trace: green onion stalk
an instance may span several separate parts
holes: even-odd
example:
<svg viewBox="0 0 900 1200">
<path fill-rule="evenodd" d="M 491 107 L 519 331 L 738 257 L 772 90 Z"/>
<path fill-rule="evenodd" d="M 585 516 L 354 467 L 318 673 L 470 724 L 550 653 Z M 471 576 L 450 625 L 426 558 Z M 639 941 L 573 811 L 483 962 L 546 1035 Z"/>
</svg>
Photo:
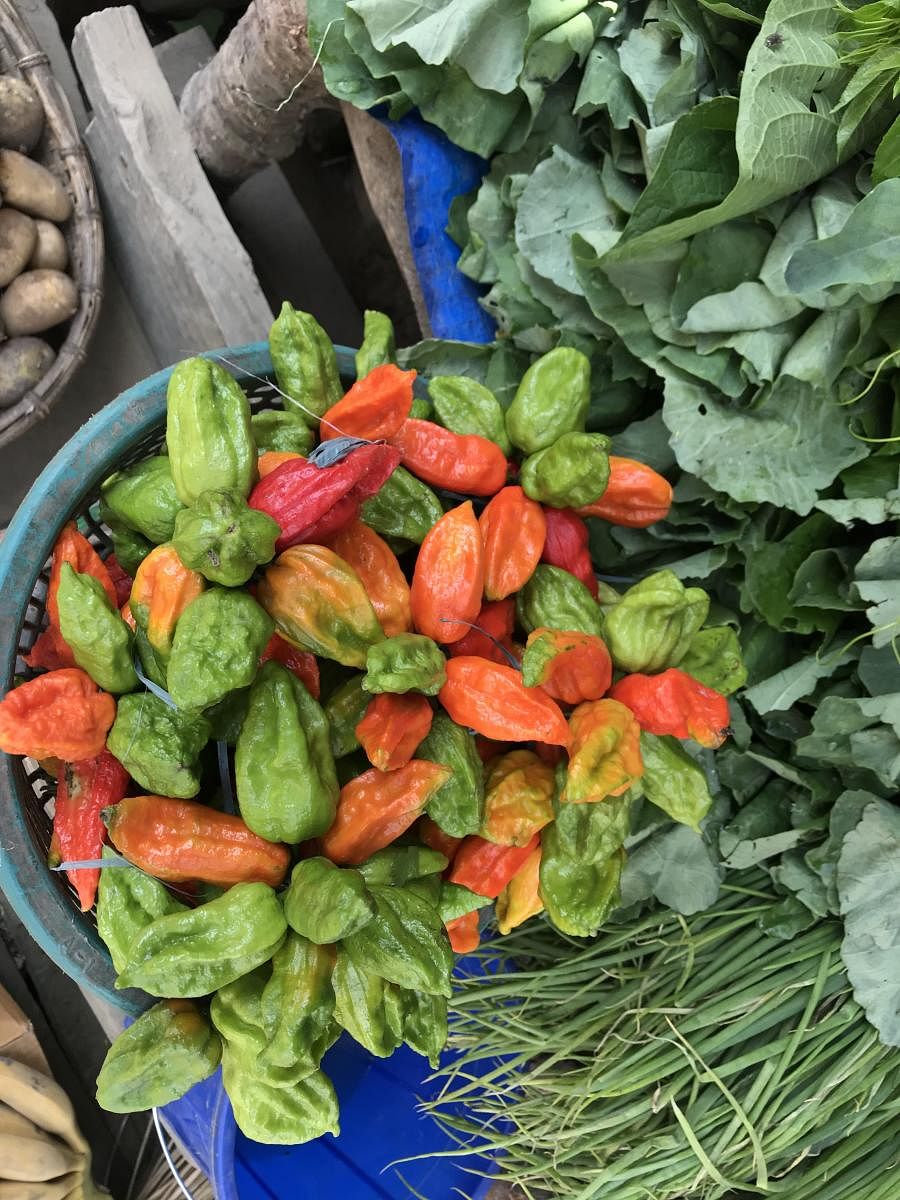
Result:
<svg viewBox="0 0 900 1200">
<path fill-rule="evenodd" d="M 567 938 L 536 921 L 482 948 L 480 970 L 463 979 L 451 1005 L 451 1044 L 459 1056 L 439 1073 L 442 1089 L 428 1108 L 458 1142 L 452 1153 L 479 1171 L 477 1154 L 496 1158 L 498 1178 L 517 1185 L 527 1197 L 587 1200 L 709 1200 L 716 1197 L 784 1196 L 794 1200 L 895 1200 L 900 1191 L 900 1051 L 883 1046 L 852 995 L 840 958 L 841 927 L 837 921 L 823 921 L 787 942 L 774 940 L 760 928 L 760 920 L 779 900 L 759 871 L 732 875 L 713 908 L 688 918 L 663 909 L 623 919 L 589 942 Z"/>
</svg>

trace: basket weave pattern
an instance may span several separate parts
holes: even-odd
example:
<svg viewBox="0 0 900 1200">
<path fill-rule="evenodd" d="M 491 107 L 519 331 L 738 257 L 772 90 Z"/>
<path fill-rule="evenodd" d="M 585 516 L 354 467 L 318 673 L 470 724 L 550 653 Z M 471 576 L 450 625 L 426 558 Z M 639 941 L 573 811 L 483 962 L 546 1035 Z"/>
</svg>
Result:
<svg viewBox="0 0 900 1200">
<path fill-rule="evenodd" d="M 0 73 L 18 76 L 32 87 L 43 105 L 46 125 L 32 157 L 58 178 L 73 199 L 73 215 L 62 229 L 69 249 L 69 270 L 78 289 L 79 307 L 68 325 L 54 361 L 39 382 L 15 404 L 0 411 L 0 447 L 8 443 L 46 416 L 83 360 L 99 314 L 102 292 L 104 248 L 101 216 L 91 168 L 65 94 L 52 73 L 47 55 L 42 51 L 31 30 L 9 0 L 0 0 Z"/>
</svg>

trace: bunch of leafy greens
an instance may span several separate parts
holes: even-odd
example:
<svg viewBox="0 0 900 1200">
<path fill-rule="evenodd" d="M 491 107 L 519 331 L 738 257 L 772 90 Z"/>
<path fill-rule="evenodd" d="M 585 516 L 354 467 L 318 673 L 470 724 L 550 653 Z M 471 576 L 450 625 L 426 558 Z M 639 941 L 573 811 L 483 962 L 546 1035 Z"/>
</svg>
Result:
<svg viewBox="0 0 900 1200">
<path fill-rule="evenodd" d="M 482 949 L 482 970 L 461 980 L 452 1001 L 452 1042 L 459 1054 L 439 1072 L 442 1087 L 431 1109 L 460 1141 L 456 1155 L 503 1149 L 495 1159 L 499 1177 L 518 1185 L 526 1196 L 566 1197 L 572 1200 L 693 1200 L 760 1195 L 806 1200 L 892 1200 L 896 1193 L 895 1164 L 899 1122 L 900 1051 L 881 1046 L 850 994 L 840 954 L 840 925 L 826 920 L 791 943 L 774 944 L 758 927 L 779 904 L 766 877 L 756 870 L 733 873 L 713 908 L 687 919 L 659 911 L 612 923 L 592 942 L 576 944 L 544 926 L 526 926 Z"/>
<path fill-rule="evenodd" d="M 485 157 L 499 150 L 517 150 L 539 122 L 547 88 L 588 55 L 598 30 L 612 15 L 609 7 L 587 0 L 413 0 L 308 0 L 309 42 L 316 48 L 329 90 L 337 97 L 364 109 L 387 103 L 391 117 L 398 118 L 415 106 L 427 120 L 441 128 L 454 143 Z"/>
<path fill-rule="evenodd" d="M 493 348 L 432 341 L 407 352 L 407 362 L 425 373 L 475 374 L 506 402 L 528 356 L 562 343 L 580 347 L 593 361 L 593 396 L 588 427 L 613 434 L 614 453 L 646 461 L 674 481 L 675 502 L 668 520 L 643 530 L 590 521 L 593 554 L 602 576 L 618 586 L 665 566 L 712 593 L 711 621 L 740 633 L 749 684 L 732 702 L 733 737 L 714 757 L 698 751 L 714 803 L 701 835 L 671 821 L 646 798 L 636 807 L 622 902 L 658 900 L 686 915 L 714 903 L 726 870 L 761 865 L 784 899 L 761 917 L 771 935 L 788 939 L 831 913 L 845 915 L 844 960 L 858 1000 L 887 1043 L 900 1044 L 900 810 L 892 805 L 900 778 L 900 372 L 899 157 L 894 155 L 900 52 L 895 0 L 845 10 L 833 0 L 639 0 L 623 5 L 557 5 L 590 22 L 595 36 L 548 79 L 514 138 L 508 130 L 478 192 L 456 202 L 450 228 L 462 247 L 460 269 L 487 287 L 484 303 L 501 335 Z M 506 47 L 523 96 L 523 77 L 511 45 L 539 47 L 519 29 L 538 30 L 545 3 L 466 4 L 379 0 L 378 39 L 392 56 L 418 54 L 440 73 L 468 72 L 481 108 L 458 101 L 455 120 L 491 123 L 490 79 L 467 66 L 469 47 L 490 27 L 492 48 Z M 377 41 L 373 3 L 350 0 L 340 34 L 373 72 L 363 35 Z M 325 64 L 328 85 L 363 79 L 335 36 Z M 436 119 L 398 68 L 380 91 Z M 541 36 L 566 45 L 563 23 Z M 882 39 L 877 50 L 859 40 L 867 29 Z M 343 5 L 312 4 L 322 18 Z M 700 677 L 716 687 L 714 660 Z"/>
</svg>

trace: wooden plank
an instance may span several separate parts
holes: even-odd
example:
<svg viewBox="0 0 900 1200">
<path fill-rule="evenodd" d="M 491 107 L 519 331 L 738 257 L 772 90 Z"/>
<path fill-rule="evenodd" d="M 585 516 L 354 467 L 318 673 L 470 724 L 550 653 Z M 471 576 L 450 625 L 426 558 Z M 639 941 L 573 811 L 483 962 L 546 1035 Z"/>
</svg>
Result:
<svg viewBox="0 0 900 1200">
<path fill-rule="evenodd" d="M 193 151 L 170 90 L 133 7 L 121 7 L 90 14 L 77 25 L 72 52 L 94 115 L 86 134 L 105 211 L 109 247 L 154 352 L 165 365 L 204 349 L 255 341 L 265 336 L 272 316 L 248 256 L 229 223 Z"/>
<path fill-rule="evenodd" d="M 373 210 L 384 232 L 408 288 L 423 337 L 430 337 L 430 322 L 411 248 L 405 210 L 401 198 L 404 192 L 400 153 L 390 131 L 368 113 L 348 103 L 342 103 L 341 107 L 362 179 Z"/>
<path fill-rule="evenodd" d="M 355 347 L 362 337 L 362 315 L 279 165 L 272 163 L 222 198 L 222 203 L 229 220 L 252 259 L 262 287 L 273 310 L 277 312 L 285 299 L 298 308 L 314 314 L 334 341 Z M 215 56 L 215 48 L 205 29 L 197 25 L 157 45 L 154 52 L 175 98 L 178 102 L 188 79 Z"/>
</svg>

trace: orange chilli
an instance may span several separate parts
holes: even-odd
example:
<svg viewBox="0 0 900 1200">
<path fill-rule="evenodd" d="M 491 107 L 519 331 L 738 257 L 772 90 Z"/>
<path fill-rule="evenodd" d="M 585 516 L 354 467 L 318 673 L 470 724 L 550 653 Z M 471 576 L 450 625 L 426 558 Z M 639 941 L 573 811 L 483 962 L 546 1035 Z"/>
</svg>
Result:
<svg viewBox="0 0 900 1200">
<path fill-rule="evenodd" d="M 142 561 L 135 575 L 129 605 L 136 621 L 145 630 L 149 644 L 166 660 L 170 652 L 176 624 L 187 607 L 205 590 L 206 582 L 203 576 L 184 565 L 173 545 L 164 544 L 154 548 Z"/>
<path fill-rule="evenodd" d="M 262 479 L 269 475 L 286 462 L 304 457 L 298 453 L 287 451 L 267 451 L 259 456 L 257 465 L 259 478 Z"/>
<path fill-rule="evenodd" d="M 101 691 L 85 672 L 77 668 L 64 668 L 46 673 L 13 689 L 0 702 L 0 751 L 39 759 L 56 758 L 69 763 L 96 757 L 104 750 L 107 734 L 115 719 L 116 705 L 113 697 Z"/>
<path fill-rule="evenodd" d="M 373 368 L 368 374 L 354 383 L 344 397 L 330 408 L 320 419 L 319 434 L 323 442 L 343 435 L 372 440 L 390 438 L 398 432 L 409 414 L 413 400 L 413 384 L 416 377 L 416 371 L 403 371 L 394 364 L 383 364 Z"/>
<path fill-rule="evenodd" d="M 110 840 L 124 857 L 150 875 L 168 882 L 198 881 L 225 887 L 244 882 L 263 882 L 275 888 L 284 878 L 291 859 L 287 846 L 265 840 L 251 831 L 240 817 L 217 811 L 202 803 L 153 795 L 127 797 L 105 814 Z"/>
<path fill-rule="evenodd" d="M 357 519 L 352 522 L 329 541 L 330 548 L 354 569 L 365 587 L 382 629 L 387 637 L 412 630 L 410 589 L 396 556 L 387 543 L 372 529 Z"/>
<path fill-rule="evenodd" d="M 479 895 L 495 900 L 540 844 L 537 834 L 524 846 L 502 846 L 473 835 L 465 839 L 455 855 L 449 877 L 449 881 L 468 888 Z"/>
<path fill-rule="evenodd" d="M 446 513 L 430 530 L 423 541 L 416 563 L 411 591 L 411 606 L 413 622 L 417 630 L 439 643 L 451 643 L 463 637 L 480 610 L 484 581 L 483 546 L 481 534 L 471 501 L 468 501 Z"/>
<path fill-rule="evenodd" d="M 400 451 L 402 464 L 415 475 L 430 485 L 475 496 L 492 496 L 505 485 L 508 471 L 507 458 L 495 443 L 478 435 L 460 435 L 429 421 L 409 418 L 389 441 Z"/>
<path fill-rule="evenodd" d="M 479 913 L 477 909 L 452 920 L 446 924 L 446 928 L 451 947 L 456 954 L 463 954 L 473 952 L 478 946 L 480 942 L 479 923 Z"/>
<path fill-rule="evenodd" d="M 484 594 L 489 601 L 501 600 L 520 590 L 529 580 L 541 558 L 546 536 L 547 522 L 541 505 L 527 497 L 521 487 L 512 485 L 503 488 L 488 502 L 479 519 L 484 545 Z"/>
<path fill-rule="evenodd" d="M 568 747 L 571 736 L 564 716 L 557 703 L 539 688 L 526 688 L 518 671 L 474 657 L 454 657 L 447 661 L 447 680 L 439 695 L 439 701 L 454 721 L 488 738 L 499 741 L 536 741 Z"/>
<path fill-rule="evenodd" d="M 580 516 L 599 517 L 613 524 L 635 528 L 647 527 L 667 517 L 671 507 L 673 494 L 671 486 L 664 477 L 645 464 L 623 457 L 609 456 L 610 473 L 607 487 L 599 499 L 576 510 Z"/>
<path fill-rule="evenodd" d="M 432 795 L 447 781 L 451 773 L 449 769 L 429 761 L 413 759 L 403 767 L 387 773 L 372 769 L 349 781 L 341 790 L 334 822 L 321 840 L 322 853 L 338 865 L 359 865 L 378 850 L 389 845 L 408 829 L 421 814 Z"/>
<path fill-rule="evenodd" d="M 602 698 L 609 689 L 612 679 L 612 661 L 605 643 L 596 635 L 575 631 L 558 631 L 539 627 L 529 634 L 522 662 L 523 681 L 529 686 L 540 686 L 553 698 L 563 703 L 573 705 Z"/>
<path fill-rule="evenodd" d="M 26 660 L 27 665 L 52 670 L 75 666 L 74 656 L 60 634 L 57 597 L 63 563 L 69 563 L 78 574 L 88 574 L 100 582 L 114 607 L 119 607 L 115 585 L 106 566 L 93 546 L 78 530 L 74 522 L 70 521 L 63 527 L 54 546 L 46 602 L 48 628 L 40 634 Z"/>
<path fill-rule="evenodd" d="M 611 690 L 610 697 L 629 707 L 642 730 L 661 736 L 670 735 L 682 739 L 691 738 L 704 747 L 716 748 L 725 740 L 730 720 L 728 701 L 724 695 L 703 685 L 691 676 L 676 668 L 671 668 L 657 675 L 632 674 L 619 681 Z"/>
<path fill-rule="evenodd" d="M 406 765 L 428 733 L 432 723 L 433 711 L 426 697 L 418 693 L 397 694 L 381 693 L 372 698 L 364 716 L 355 729 L 356 736 L 372 765 L 382 771 L 393 771 Z"/>
</svg>

